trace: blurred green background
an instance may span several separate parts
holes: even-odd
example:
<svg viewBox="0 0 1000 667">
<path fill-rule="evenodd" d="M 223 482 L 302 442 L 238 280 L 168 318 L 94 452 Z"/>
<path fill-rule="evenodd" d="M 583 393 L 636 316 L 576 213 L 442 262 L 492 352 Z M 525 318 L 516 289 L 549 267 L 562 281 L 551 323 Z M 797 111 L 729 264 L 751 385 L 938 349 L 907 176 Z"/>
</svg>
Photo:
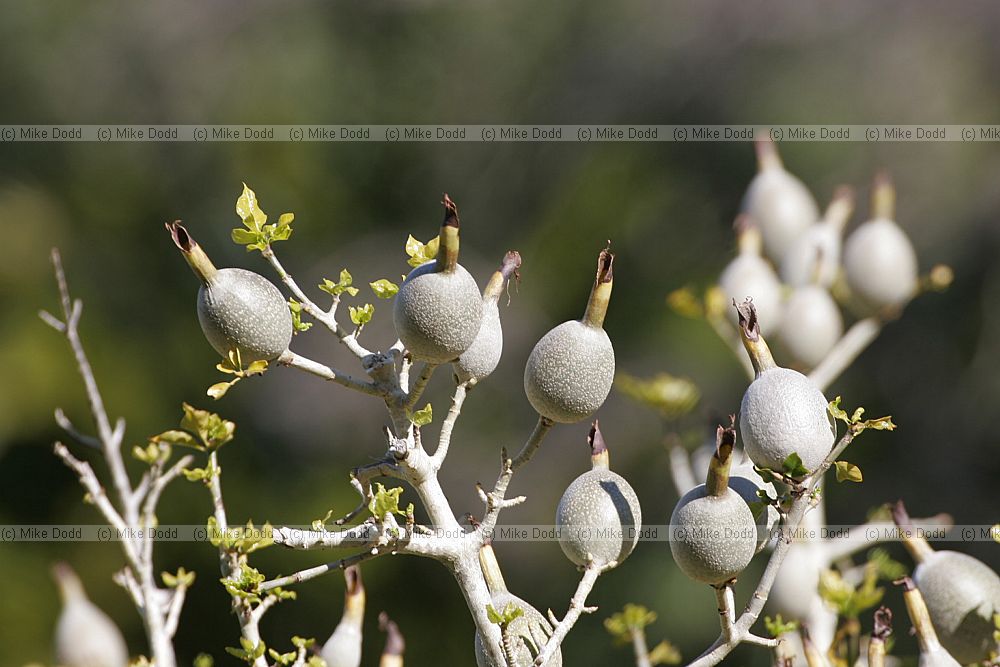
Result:
<svg viewBox="0 0 1000 667">
<path fill-rule="evenodd" d="M 17 143 L 0 146 L 0 222 L 5 246 L 0 283 L 0 523 L 99 523 L 74 477 L 52 456 L 53 409 L 61 405 L 79 425 L 89 424 L 81 385 L 65 342 L 38 320 L 37 310 L 58 308 L 48 249 L 61 248 L 73 293 L 85 301 L 82 334 L 111 414 L 127 417 L 129 446 L 176 424 L 185 399 L 238 422 L 237 441 L 223 450 L 224 484 L 231 519 L 299 524 L 354 504 L 346 472 L 382 453 L 383 410 L 376 402 L 283 368 L 238 386 L 218 404 L 204 397 L 218 359 L 200 335 L 194 308 L 197 284 L 163 231 L 163 221 L 181 217 L 218 263 L 268 272 L 264 262 L 228 241 L 241 180 L 251 184 L 268 214 L 295 211 L 295 235 L 277 249 L 285 264 L 306 287 L 349 267 L 358 284 L 403 273 L 407 232 L 425 240 L 436 233 L 442 191 L 458 202 L 463 218 L 463 262 L 482 281 L 509 247 L 524 255 L 523 283 L 504 312 L 506 346 L 500 370 L 467 401 L 441 481 L 458 512 L 482 513 L 473 484 L 495 479 L 500 445 L 519 447 L 535 421 L 521 387 L 522 366 L 534 341 L 552 325 L 582 314 L 597 252 L 609 237 L 618 256 L 614 297 L 606 326 L 616 346 L 620 370 L 641 376 L 668 371 L 697 381 L 704 397 L 687 428 L 736 410 L 745 384 L 741 369 L 706 325 L 669 313 L 663 297 L 678 286 L 710 284 L 732 255 L 731 223 L 755 167 L 750 144 L 543 144 Z M 1000 12 L 994 3 L 691 3 L 342 3 L 294 2 L 69 3 L 46 1 L 0 6 L 0 120 L 4 123 L 935 123 L 997 123 Z M 923 271 L 942 261 L 956 269 L 952 290 L 916 300 L 828 393 L 897 419 L 898 432 L 865 435 L 849 456 L 865 470 L 864 485 L 828 490 L 831 523 L 860 523 L 870 507 L 903 496 L 916 516 L 950 511 L 960 523 L 995 523 L 1000 452 L 994 417 L 1000 398 L 1000 268 L 1000 153 L 994 144 L 797 143 L 781 147 L 785 162 L 824 203 L 841 182 L 857 186 L 860 204 L 852 225 L 865 218 L 868 184 L 876 169 L 890 169 L 898 186 L 898 218 L 917 248 Z M 49 565 L 64 558 L 80 571 L 90 595 L 124 629 L 133 655 L 146 651 L 139 617 L 109 576 L 123 564 L 116 544 L 0 544 L 0 654 L 4 665 L 52 661 L 50 639 L 59 607 Z M 582 619 L 563 647 L 566 664 L 629 664 L 629 649 L 613 647 L 601 621 L 628 601 L 648 605 L 661 616 L 649 630 L 651 644 L 669 636 L 690 659 L 718 634 L 713 595 L 679 574 L 664 543 L 642 543 L 626 564 L 600 580 L 591 600 L 602 610 Z M 384 557 L 368 564 L 367 665 L 383 644 L 374 619 L 384 608 L 408 637 L 408 665 L 471 663 L 473 626 L 451 576 L 433 561 Z M 675 501 L 662 440 L 671 427 L 614 391 L 599 415 L 618 470 L 634 484 L 648 522 L 665 523 Z M 182 662 L 205 650 L 221 665 L 237 663 L 222 648 L 236 643 L 237 633 L 210 546 L 177 543 L 158 546 L 158 569 L 198 571 L 177 639 Z M 511 523 L 549 523 L 564 486 L 587 467 L 586 424 L 558 427 L 510 490 L 530 500 L 503 517 Z M 497 545 L 510 587 L 541 609 L 564 610 L 578 578 L 555 542 Z M 325 638 L 339 619 L 344 581 L 336 574 L 298 586 L 299 599 L 270 612 L 262 629 L 269 644 L 283 649 L 292 634 Z M 163 497 L 161 523 L 201 523 L 210 511 L 206 492 L 182 480 Z M 351 360 L 318 327 L 296 339 L 295 349 L 353 371 Z M 270 551 L 256 561 L 267 574 L 285 573 L 334 558 L 335 554 Z M 392 342 L 388 302 L 376 302 L 375 322 L 363 336 L 372 347 Z M 439 416 L 447 409 L 451 382 L 440 372 L 428 391 Z M 1000 546 L 975 543 L 959 547 L 998 567 Z M 768 664 L 766 652 L 750 648 L 731 661 Z M 915 650 L 900 632 L 900 651 Z"/>
</svg>

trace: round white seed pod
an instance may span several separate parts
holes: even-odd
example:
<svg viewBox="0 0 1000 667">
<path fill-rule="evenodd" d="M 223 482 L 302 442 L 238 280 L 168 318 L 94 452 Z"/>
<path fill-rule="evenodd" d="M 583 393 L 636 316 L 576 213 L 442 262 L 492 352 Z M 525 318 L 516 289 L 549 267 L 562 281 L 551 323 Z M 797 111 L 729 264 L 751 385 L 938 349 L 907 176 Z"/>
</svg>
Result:
<svg viewBox="0 0 1000 667">
<path fill-rule="evenodd" d="M 751 297 L 759 313 L 762 332 L 765 336 L 777 329 L 783 317 L 782 296 L 782 286 L 770 263 L 758 255 L 742 252 L 725 267 L 719 279 L 719 286 L 727 300 L 743 301 L 747 297 Z M 730 312 L 728 316 L 735 325 L 738 321 L 735 312 Z"/>
<path fill-rule="evenodd" d="M 785 255 L 781 264 L 781 276 L 784 282 L 791 286 L 795 287 L 816 283 L 824 287 L 830 287 L 838 275 L 842 247 L 841 232 L 822 223 L 811 226 L 796 238 Z"/>
<path fill-rule="evenodd" d="M 524 388 L 529 401 L 539 414 L 556 422 L 571 423 L 585 419 L 594 413 L 605 402 L 613 383 L 615 367 L 614 349 L 608 336 L 602 328 L 586 324 L 580 321 L 567 321 L 557 326 L 544 335 L 533 348 L 526 365 L 524 376 Z"/>
<path fill-rule="evenodd" d="M 886 218 L 878 218 L 860 225 L 847 239 L 844 251 L 844 267 L 849 287 L 866 308 L 876 309 L 906 305 L 917 289 L 918 267 L 916 253 L 908 237 L 894 221 Z"/>
<path fill-rule="evenodd" d="M 288 305 L 278 288 L 265 278 L 254 272 L 238 268 L 226 268 L 217 271 L 199 290 L 197 304 L 199 322 L 206 338 L 217 352 L 226 358 L 232 349 L 239 349 L 244 366 L 256 360 L 272 361 L 287 349 L 292 337 L 292 320 Z"/>
<path fill-rule="evenodd" d="M 75 573 L 64 563 L 54 566 L 54 572 L 63 600 L 63 608 L 56 625 L 55 648 L 57 662 L 65 667 L 126 667 L 129 660 L 127 648 L 123 636 L 112 620 L 87 598 L 81 583 Z"/>
<path fill-rule="evenodd" d="M 395 300 L 393 317 L 396 333 L 414 359 L 435 363 L 444 363 L 456 360 L 475 341 L 482 319 L 482 300 L 475 279 L 459 264 L 450 271 L 438 271 L 436 259 L 412 270 L 401 286 Z"/>
<path fill-rule="evenodd" d="M 797 236 L 819 219 L 819 210 L 816 202 L 806 186 L 796 177 L 784 169 L 773 143 L 769 141 L 758 141 L 756 145 L 759 169 L 745 193 L 742 204 L 742 211 L 752 217 L 762 232 L 765 251 L 769 257 L 780 263 Z"/>
<path fill-rule="evenodd" d="M 984 661 L 990 652 L 998 649 L 994 636 L 993 613 L 1000 612 L 1000 578 L 991 568 L 972 556 L 955 551 L 934 551 L 916 566 L 913 578 L 924 599 L 941 645 L 962 664 Z"/>
<path fill-rule="evenodd" d="M 828 291 L 819 285 L 806 285 L 795 289 L 785 303 L 784 316 L 778 333 L 781 340 L 794 359 L 812 369 L 823 360 L 840 338 L 843 332 L 843 319 L 839 308 Z"/>
<path fill-rule="evenodd" d="M 515 661 L 514 665 L 498 665 L 490 660 L 483 647 L 480 633 L 475 634 L 475 650 L 477 667 L 530 667 L 542 644 L 551 636 L 553 629 L 547 618 L 536 609 L 520 598 L 506 591 L 498 591 L 492 595 L 492 606 L 501 613 L 508 604 L 513 604 L 523 610 L 523 614 L 511 622 L 507 630 L 513 638 Z M 561 650 L 557 650 L 547 665 L 558 667 L 562 665 Z"/>
<path fill-rule="evenodd" d="M 454 364 L 455 372 L 460 382 L 481 381 L 490 375 L 498 365 L 502 354 L 503 336 L 498 305 L 496 301 L 488 301 L 483 303 L 482 321 L 476 337 L 470 347 L 463 352 Z"/>
<path fill-rule="evenodd" d="M 746 390 L 741 403 L 739 427 L 747 455 L 758 467 L 781 471 L 785 460 L 793 453 L 797 453 L 805 467 L 812 472 L 818 467 L 833 447 L 835 432 L 828 414 L 828 403 L 823 395 L 807 377 L 791 369 L 777 367 L 762 371 Z"/>
<path fill-rule="evenodd" d="M 743 571 L 757 550 L 757 529 L 753 515 L 744 499 L 729 487 L 722 496 L 710 496 L 704 483 L 685 494 L 676 505 L 670 520 L 671 527 L 670 546 L 673 557 L 679 568 L 693 580 L 714 585 L 721 584 L 734 578 Z"/>
<path fill-rule="evenodd" d="M 568 487 L 561 498 L 556 511 L 555 523 L 559 530 L 559 543 L 566 557 L 578 566 L 586 566 L 590 560 L 603 565 L 613 562 L 620 564 L 629 556 L 637 543 L 642 524 L 641 509 L 637 495 L 625 479 L 613 471 L 603 468 L 595 468 L 577 477 Z"/>
</svg>

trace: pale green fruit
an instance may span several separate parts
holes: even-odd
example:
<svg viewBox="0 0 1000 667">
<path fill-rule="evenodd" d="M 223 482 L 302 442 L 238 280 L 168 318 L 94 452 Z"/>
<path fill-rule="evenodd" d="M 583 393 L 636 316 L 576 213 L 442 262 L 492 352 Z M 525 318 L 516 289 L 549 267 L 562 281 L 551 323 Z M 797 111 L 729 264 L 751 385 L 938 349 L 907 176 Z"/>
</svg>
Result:
<svg viewBox="0 0 1000 667">
<path fill-rule="evenodd" d="M 840 310 L 828 291 L 819 285 L 805 285 L 794 290 L 785 305 L 784 316 L 778 333 L 781 340 L 794 359 L 812 369 L 824 359 L 840 338 L 843 332 L 843 320 Z"/>
<path fill-rule="evenodd" d="M 258 360 L 272 361 L 287 350 L 293 332 L 292 317 L 284 297 L 270 281 L 253 272 L 236 268 L 217 269 L 200 246 L 177 220 L 165 225 L 178 249 L 202 284 L 197 297 L 198 319 L 208 341 L 219 354 L 228 358 L 231 352 L 238 351 L 244 367 Z"/>
<path fill-rule="evenodd" d="M 984 661 L 991 650 L 997 650 L 997 643 L 994 637 L 993 613 L 1000 613 L 1000 577 L 988 566 L 971 556 L 955 551 L 934 551 L 915 567 L 913 578 L 924 599 L 941 645 L 962 664 Z"/>
<path fill-rule="evenodd" d="M 556 422 L 571 423 L 585 419 L 594 413 L 605 401 L 613 383 L 615 368 L 614 349 L 608 336 L 602 328 L 579 321 L 567 321 L 552 329 L 539 340 L 530 354 L 524 373 L 524 388 L 530 403 L 539 414 Z"/>
<path fill-rule="evenodd" d="M 901 306 L 908 302 L 917 288 L 918 268 L 915 250 L 903 230 L 893 221 L 887 218 L 877 218 L 861 225 L 848 237 L 844 251 L 844 265 L 848 283 L 853 293 L 870 309 Z"/>
<path fill-rule="evenodd" d="M 637 543 L 641 526 L 641 508 L 636 494 L 626 480 L 616 473 L 605 468 L 595 468 L 577 477 L 568 487 L 561 498 L 557 508 L 555 522 L 559 530 L 559 543 L 566 557 L 578 566 L 585 566 L 589 563 L 588 554 L 596 563 L 605 564 L 613 562 L 620 564 L 629 556 Z"/>
<path fill-rule="evenodd" d="M 751 297 L 760 315 L 761 328 L 764 335 L 776 330 L 783 317 L 781 284 L 771 265 L 764 258 L 750 252 L 742 252 L 729 263 L 720 275 L 719 284 L 727 301 L 742 301 L 747 297 Z M 736 324 L 736 315 L 734 311 L 729 313 L 730 319 Z"/>
<path fill-rule="evenodd" d="M 708 495 L 706 486 L 702 484 L 685 494 L 676 505 L 670 520 L 671 527 L 670 546 L 673 557 L 679 568 L 693 580 L 714 585 L 721 584 L 734 578 L 743 571 L 757 550 L 757 527 L 753 516 L 745 500 L 735 491 L 728 487 L 721 496 Z"/>
<path fill-rule="evenodd" d="M 797 453 L 806 469 L 812 471 L 818 468 L 833 447 L 835 432 L 828 414 L 828 403 L 823 395 L 807 377 L 792 369 L 774 367 L 762 371 L 746 390 L 741 403 L 739 428 L 747 455 L 758 467 L 781 471 L 785 460 L 793 453 Z"/>
<path fill-rule="evenodd" d="M 491 375 L 498 365 L 502 354 L 503 342 L 503 336 L 498 305 L 495 300 L 490 300 L 483 303 L 481 326 L 472 344 L 462 353 L 454 364 L 455 372 L 460 382 L 480 381 Z"/>
<path fill-rule="evenodd" d="M 76 575 L 68 565 L 60 562 L 53 569 L 63 600 L 63 608 L 57 623 L 55 641 L 56 661 L 64 667 L 126 667 L 129 659 L 126 644 L 119 630 L 110 618 L 87 598 L 81 583 Z"/>
<path fill-rule="evenodd" d="M 414 359 L 435 363 L 444 363 L 456 360 L 473 342 L 480 328 L 483 307 L 479 289 L 474 279 L 460 264 L 450 271 L 438 271 L 436 259 L 412 270 L 400 288 L 394 304 L 393 319 L 397 334 Z"/>
<path fill-rule="evenodd" d="M 553 629 L 548 619 L 537 610 L 523 600 L 505 591 L 500 591 L 492 595 L 492 606 L 501 613 L 507 605 L 512 603 L 523 610 L 523 614 L 510 623 L 507 631 L 513 638 L 515 665 L 497 665 L 491 661 L 483 648 L 481 638 L 478 631 L 475 636 L 475 646 L 476 662 L 478 667 L 528 667 L 533 664 L 535 655 L 539 652 L 541 645 L 551 636 Z M 553 667 L 562 666 L 561 650 L 557 650 L 547 665 Z"/>
<path fill-rule="evenodd" d="M 292 337 L 292 320 L 288 305 L 278 288 L 259 274 L 239 268 L 219 269 L 199 290 L 197 304 L 199 321 L 204 334 L 214 349 L 226 358 L 232 349 L 238 349 L 244 366 L 257 360 L 273 361 L 287 349 Z"/>
<path fill-rule="evenodd" d="M 802 181 L 784 169 L 773 143 L 769 141 L 757 141 L 759 171 L 751 182 L 743 198 L 742 211 L 752 217 L 762 232 L 765 252 L 776 261 L 781 261 L 797 236 L 819 219 L 819 210 L 815 200 Z"/>
</svg>

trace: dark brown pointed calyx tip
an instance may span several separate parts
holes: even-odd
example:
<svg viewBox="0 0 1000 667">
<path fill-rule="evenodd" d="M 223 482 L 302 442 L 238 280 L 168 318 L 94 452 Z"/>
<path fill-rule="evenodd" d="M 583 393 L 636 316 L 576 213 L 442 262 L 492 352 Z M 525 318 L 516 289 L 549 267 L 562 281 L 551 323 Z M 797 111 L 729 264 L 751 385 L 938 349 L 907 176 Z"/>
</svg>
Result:
<svg viewBox="0 0 1000 667">
<path fill-rule="evenodd" d="M 910 592 L 916 589 L 916 587 L 912 579 L 908 575 L 901 578 L 893 581 L 894 585 L 897 585 L 902 587 L 905 592 Z"/>
<path fill-rule="evenodd" d="M 613 282 L 613 264 L 615 256 L 610 250 L 610 241 L 608 245 L 599 255 L 596 282 L 599 284 Z"/>
<path fill-rule="evenodd" d="M 182 225 L 180 220 L 175 220 L 164 224 L 176 246 L 183 252 L 190 253 L 197 244 Z"/>
<path fill-rule="evenodd" d="M 458 228 L 460 227 L 459 217 L 456 204 L 454 202 L 447 193 L 444 193 L 442 203 L 445 209 L 444 220 L 441 226 L 446 226 Z"/>
<path fill-rule="evenodd" d="M 718 424 L 716 435 L 716 446 L 715 457 L 722 463 L 727 462 L 731 456 L 736 442 L 735 419 L 735 415 L 730 415 L 730 424 L 727 428 Z"/>
<path fill-rule="evenodd" d="M 873 613 L 874 625 L 872 633 L 872 637 L 884 641 L 888 636 L 892 634 L 892 610 L 885 606 L 881 606 Z"/>
<path fill-rule="evenodd" d="M 592 455 L 597 455 L 607 451 L 607 446 L 599 427 L 599 421 L 595 420 L 590 429 L 587 441 L 591 449 Z"/>
<path fill-rule="evenodd" d="M 382 655 L 385 656 L 403 656 L 405 649 L 405 640 L 397 625 L 388 615 L 384 610 L 379 615 L 379 630 L 388 634 Z"/>
<path fill-rule="evenodd" d="M 363 583 L 360 568 L 356 565 L 352 565 L 344 569 L 344 574 L 346 582 L 346 592 L 348 596 L 354 596 L 363 591 Z"/>
<path fill-rule="evenodd" d="M 760 337 L 760 332 L 759 323 L 757 317 L 757 312 L 751 298 L 748 297 L 742 302 L 738 304 L 734 298 L 733 305 L 737 310 L 739 321 L 739 325 L 745 337 L 751 341 L 757 341 Z"/>
</svg>

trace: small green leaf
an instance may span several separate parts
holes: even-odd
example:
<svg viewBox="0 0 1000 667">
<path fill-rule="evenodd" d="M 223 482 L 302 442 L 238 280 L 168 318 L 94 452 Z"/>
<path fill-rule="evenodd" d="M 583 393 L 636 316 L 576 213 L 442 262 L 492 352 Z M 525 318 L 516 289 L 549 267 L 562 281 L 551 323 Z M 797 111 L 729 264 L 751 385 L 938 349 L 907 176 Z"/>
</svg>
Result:
<svg viewBox="0 0 1000 667">
<path fill-rule="evenodd" d="M 502 611 L 497 611 L 495 607 L 491 604 L 487 605 L 487 614 L 490 622 L 504 627 L 520 616 L 524 613 L 523 609 L 512 602 L 508 602 L 505 606 Z"/>
<path fill-rule="evenodd" d="M 259 208 L 255 192 L 243 182 L 243 190 L 236 203 L 236 212 L 249 231 L 261 231 L 267 220 L 267 215 Z"/>
<path fill-rule="evenodd" d="M 808 475 L 811 472 L 803 466 L 801 459 L 797 452 L 793 452 L 783 461 L 783 470 L 786 475 L 793 478 L 800 478 Z"/>
<path fill-rule="evenodd" d="M 435 237 L 425 244 L 419 241 L 410 234 L 404 248 L 409 257 L 408 264 L 412 267 L 417 267 L 436 258 L 438 252 L 440 237 Z"/>
<path fill-rule="evenodd" d="M 182 566 L 175 575 L 165 571 L 161 573 L 164 584 L 169 588 L 176 588 L 180 586 L 187 588 L 191 586 L 195 579 L 195 573 L 186 571 Z"/>
<path fill-rule="evenodd" d="M 371 304 L 366 304 L 362 307 L 349 307 L 351 321 L 360 328 L 371 321 L 374 311 L 374 306 Z"/>
<path fill-rule="evenodd" d="M 632 632 L 640 631 L 657 620 L 657 614 L 641 605 L 627 603 L 621 611 L 604 620 L 604 627 L 615 639 L 616 643 L 624 644 L 631 642 Z"/>
<path fill-rule="evenodd" d="M 210 654 L 204 653 L 200 653 L 194 659 L 192 667 L 214 667 L 214 658 Z"/>
<path fill-rule="evenodd" d="M 315 638 L 303 638 L 299 636 L 293 636 L 291 640 L 292 644 L 297 648 L 311 648 L 316 642 Z"/>
<path fill-rule="evenodd" d="M 990 532 L 992 538 L 998 543 L 1000 543 L 1000 523 L 999 523 L 992 526 Z"/>
<path fill-rule="evenodd" d="M 853 423 L 847 413 L 847 412 L 840 408 L 842 397 L 838 396 L 828 404 L 828 410 L 832 416 L 836 419 L 843 421 L 849 425 Z"/>
<path fill-rule="evenodd" d="M 433 419 L 433 411 L 432 406 L 429 402 L 425 407 L 412 413 L 410 416 L 410 421 L 418 427 L 422 427 L 431 423 Z"/>
<path fill-rule="evenodd" d="M 403 491 L 402 487 L 396 487 L 387 490 L 381 483 L 376 483 L 376 490 L 369 504 L 369 510 L 377 521 L 382 521 L 386 514 L 392 513 L 397 514 L 404 514 L 400 511 L 399 504 L 400 495 Z"/>
<path fill-rule="evenodd" d="M 325 530 L 325 525 L 328 520 L 333 516 L 334 510 L 330 509 L 323 518 L 312 520 L 311 525 L 312 529 L 317 532 Z"/>
<path fill-rule="evenodd" d="M 339 281 L 335 283 L 333 281 L 324 278 L 324 282 L 318 286 L 321 290 L 326 292 L 337 298 L 345 292 L 351 296 L 355 296 L 359 290 L 352 286 L 353 280 L 352 276 L 346 268 L 340 272 Z"/>
<path fill-rule="evenodd" d="M 234 380 L 226 382 L 221 382 L 211 385 L 206 392 L 207 395 L 215 400 L 218 400 L 225 396 L 229 389 L 241 379 L 237 377 Z"/>
<path fill-rule="evenodd" d="M 883 430 L 891 431 L 896 429 L 897 425 L 893 423 L 891 416 L 886 416 L 875 419 L 871 419 L 861 423 L 861 425 L 864 429 Z"/>
<path fill-rule="evenodd" d="M 863 482 L 863 477 L 861 469 L 857 466 L 846 461 L 835 461 L 836 473 L 836 478 L 838 482 L 848 481 L 858 483 Z"/>
<path fill-rule="evenodd" d="M 765 628 L 770 636 L 776 638 L 787 633 L 797 630 L 799 623 L 795 620 L 785 622 L 779 613 L 773 619 L 767 615 L 765 618 Z"/>
<path fill-rule="evenodd" d="M 700 399 L 699 389 L 691 380 L 672 376 L 663 372 L 650 379 L 643 379 L 623 373 L 616 376 L 615 383 L 620 391 L 632 399 L 657 411 L 668 420 L 676 419 L 690 413 Z"/>
<path fill-rule="evenodd" d="M 180 424 L 181 429 L 195 435 L 200 441 L 200 446 L 190 445 L 203 450 L 211 450 L 219 448 L 233 439 L 236 426 L 234 422 L 222 419 L 219 415 L 205 410 L 197 409 L 186 403 L 182 403 L 184 414 Z M 185 444 L 178 441 L 171 444 Z M 177 433 L 173 431 L 166 433 Z"/>
<path fill-rule="evenodd" d="M 261 241 L 262 235 L 258 232 L 240 228 L 234 228 L 231 233 L 231 238 L 236 244 L 243 245 L 255 244 Z"/>
<path fill-rule="evenodd" d="M 903 577 L 908 573 L 906 566 L 892 558 L 884 548 L 877 547 L 870 550 L 867 555 L 867 566 L 874 568 L 879 579 L 887 581 L 894 581 Z"/>
<path fill-rule="evenodd" d="M 692 319 L 702 319 L 706 313 L 703 304 L 690 287 L 685 287 L 672 291 L 666 298 L 667 304 L 674 312 L 684 317 Z"/>
<path fill-rule="evenodd" d="M 682 656 L 678 648 L 668 641 L 665 640 L 661 642 L 649 652 L 649 663 L 651 667 L 659 665 L 679 665 L 682 661 Z"/>
<path fill-rule="evenodd" d="M 188 481 L 203 481 L 207 479 L 207 471 L 203 468 L 195 468 L 191 469 L 185 468 L 182 473 Z"/>
<path fill-rule="evenodd" d="M 183 446 L 201 450 L 204 450 L 204 446 L 192 434 L 185 431 L 177 430 L 168 430 L 149 439 L 153 443 L 163 443 L 171 445 Z"/>
<path fill-rule="evenodd" d="M 395 283 L 383 278 L 373 282 L 369 283 L 371 288 L 377 297 L 381 299 L 388 299 L 393 297 L 398 292 L 399 288 Z"/>
<path fill-rule="evenodd" d="M 278 226 L 286 226 L 290 224 L 294 221 L 294 213 L 287 212 L 280 215 L 278 221 Z"/>
<path fill-rule="evenodd" d="M 301 316 L 303 308 L 302 304 L 293 298 L 289 298 L 288 304 L 292 319 L 293 328 L 293 332 L 297 334 L 297 333 L 306 331 L 313 326 L 313 322 L 303 322 Z"/>
</svg>

